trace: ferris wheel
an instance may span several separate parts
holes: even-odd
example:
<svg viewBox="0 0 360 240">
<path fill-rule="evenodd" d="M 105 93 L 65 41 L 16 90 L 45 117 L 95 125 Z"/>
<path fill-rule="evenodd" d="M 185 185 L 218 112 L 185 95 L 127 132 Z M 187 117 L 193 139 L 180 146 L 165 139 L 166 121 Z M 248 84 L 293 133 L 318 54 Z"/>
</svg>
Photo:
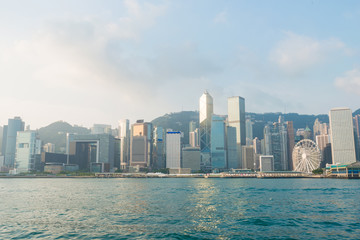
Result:
<svg viewBox="0 0 360 240">
<path fill-rule="evenodd" d="M 293 149 L 292 157 L 293 161 L 294 171 L 310 173 L 314 170 L 320 167 L 321 157 L 321 153 L 316 143 L 313 141 L 309 139 L 303 139 L 296 144 Z"/>
</svg>

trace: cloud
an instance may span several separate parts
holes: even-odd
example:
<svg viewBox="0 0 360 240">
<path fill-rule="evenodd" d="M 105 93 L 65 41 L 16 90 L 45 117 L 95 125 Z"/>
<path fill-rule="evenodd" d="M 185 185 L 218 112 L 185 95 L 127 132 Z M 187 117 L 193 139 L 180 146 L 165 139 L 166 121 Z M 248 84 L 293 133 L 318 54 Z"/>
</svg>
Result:
<svg viewBox="0 0 360 240">
<path fill-rule="evenodd" d="M 302 75 L 311 69 L 319 65 L 328 61 L 333 57 L 340 54 L 346 54 L 347 50 L 344 43 L 337 39 L 318 40 L 313 38 L 288 32 L 287 31 L 285 39 L 281 40 L 271 52 L 269 56 L 270 62 L 274 63 L 280 71 L 286 74 L 294 76 L 298 75 Z"/>
<path fill-rule="evenodd" d="M 346 92 L 353 93 L 360 95 L 360 70 L 359 68 L 355 68 L 355 69 L 345 72 L 344 76 L 336 78 L 334 83 L 336 87 L 337 87 L 346 91 Z"/>
<path fill-rule="evenodd" d="M 139 4 L 133 1 L 126 1 L 127 13 L 117 21 L 105 21 L 94 16 L 90 17 L 68 17 L 64 19 L 51 20 L 44 28 L 39 29 L 30 37 L 16 41 L 11 45 L 0 45 L 0 67 L 0 76 L 3 92 L 0 96 L 2 115 L 10 117 L 20 114 L 26 122 L 38 127 L 60 119 L 89 126 L 96 122 L 101 123 L 116 123 L 119 118 L 129 118 L 134 121 L 138 118 L 145 118 L 149 121 L 158 116 L 178 108 L 173 107 L 181 104 L 187 108 L 191 108 L 193 102 L 197 103 L 197 99 L 184 98 L 182 92 L 196 91 L 200 93 L 203 86 L 209 82 L 211 75 L 219 73 L 223 70 L 212 61 L 212 57 L 204 54 L 198 50 L 196 44 L 188 43 L 154 49 L 155 54 L 145 54 L 140 51 L 132 50 L 141 47 L 141 36 L 144 31 L 155 24 L 159 16 L 165 12 L 166 5 L 157 6 L 146 4 Z M 109 30 L 108 26 L 113 23 L 115 27 Z"/>
<path fill-rule="evenodd" d="M 216 23 L 226 23 L 227 21 L 227 10 L 226 12 L 225 10 L 217 14 L 213 20 Z"/>
<path fill-rule="evenodd" d="M 164 15 L 167 9 L 167 4 L 154 5 L 149 3 L 140 4 L 135 0 L 125 0 L 124 3 L 125 7 L 127 10 L 127 15 L 120 18 L 117 21 L 109 23 L 106 26 L 107 31 L 112 34 L 120 38 L 125 39 L 130 39 L 139 40 L 139 33 L 155 24 L 156 20 L 159 16 Z"/>
</svg>

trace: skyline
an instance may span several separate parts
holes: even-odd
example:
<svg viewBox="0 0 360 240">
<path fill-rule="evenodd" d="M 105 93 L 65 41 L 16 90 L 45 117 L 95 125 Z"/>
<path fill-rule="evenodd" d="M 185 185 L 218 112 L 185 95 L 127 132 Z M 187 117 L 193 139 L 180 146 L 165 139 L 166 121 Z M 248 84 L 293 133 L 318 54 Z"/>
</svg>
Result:
<svg viewBox="0 0 360 240">
<path fill-rule="evenodd" d="M 8 118 L 19 116 L 34 129 L 61 120 L 88 127 L 95 123 L 106 123 L 116 127 L 118 120 L 128 118 L 133 122 L 140 117 L 150 121 L 159 116 L 172 112 L 199 110 L 198 99 L 206 88 L 214 98 L 214 113 L 226 114 L 227 97 L 241 96 L 246 99 L 247 112 L 297 112 L 303 114 L 327 114 L 331 108 L 346 106 L 354 111 L 360 107 L 356 104 L 360 91 L 360 68 L 359 35 L 356 24 L 360 18 L 360 3 L 356 1 L 339 2 L 303 1 L 291 2 L 239 1 L 213 2 L 203 1 L 60 1 L 2 1 L 3 7 L 0 11 L 0 30 L 3 36 L 0 43 L 0 75 L 3 91 L 0 97 L 2 116 L 0 125 L 6 125 Z"/>
</svg>

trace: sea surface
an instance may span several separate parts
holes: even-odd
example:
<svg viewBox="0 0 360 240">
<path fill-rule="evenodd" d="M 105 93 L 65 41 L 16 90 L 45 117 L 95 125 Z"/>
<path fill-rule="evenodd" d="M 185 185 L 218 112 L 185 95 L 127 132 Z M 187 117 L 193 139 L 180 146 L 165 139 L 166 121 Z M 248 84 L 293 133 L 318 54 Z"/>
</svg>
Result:
<svg viewBox="0 0 360 240">
<path fill-rule="evenodd" d="M 156 179 L 95 179 L 34 179 L 0 179 L 0 239 L 170 239 L 360 239 L 360 180 L 320 179 L 201 179 L 194 178 Z"/>
</svg>

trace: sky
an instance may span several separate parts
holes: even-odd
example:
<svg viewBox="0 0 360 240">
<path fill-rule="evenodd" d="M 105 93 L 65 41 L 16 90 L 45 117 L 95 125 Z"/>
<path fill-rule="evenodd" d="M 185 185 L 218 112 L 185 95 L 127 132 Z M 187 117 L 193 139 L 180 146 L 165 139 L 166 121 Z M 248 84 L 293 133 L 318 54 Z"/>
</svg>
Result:
<svg viewBox="0 0 360 240">
<path fill-rule="evenodd" d="M 247 112 L 295 112 L 305 114 L 327 114 L 330 109 L 336 107 L 349 107 L 354 111 L 360 107 L 360 1 L 301 0 L 296 1 L 238 0 L 173 0 L 146 1 L 134 0 L 31 0 L 0 0 L 0 81 L 1 85 L 0 104 L 0 125 L 7 124 L 7 119 L 19 115 L 33 130 L 59 120 L 88 127 L 95 123 L 117 125 L 118 120 L 126 118 L 133 122 L 138 119 L 150 121 L 167 113 L 198 110 L 200 96 L 206 89 L 214 99 L 214 113 L 227 115 L 227 98 L 231 96 L 241 96 L 245 98 Z"/>
</svg>

